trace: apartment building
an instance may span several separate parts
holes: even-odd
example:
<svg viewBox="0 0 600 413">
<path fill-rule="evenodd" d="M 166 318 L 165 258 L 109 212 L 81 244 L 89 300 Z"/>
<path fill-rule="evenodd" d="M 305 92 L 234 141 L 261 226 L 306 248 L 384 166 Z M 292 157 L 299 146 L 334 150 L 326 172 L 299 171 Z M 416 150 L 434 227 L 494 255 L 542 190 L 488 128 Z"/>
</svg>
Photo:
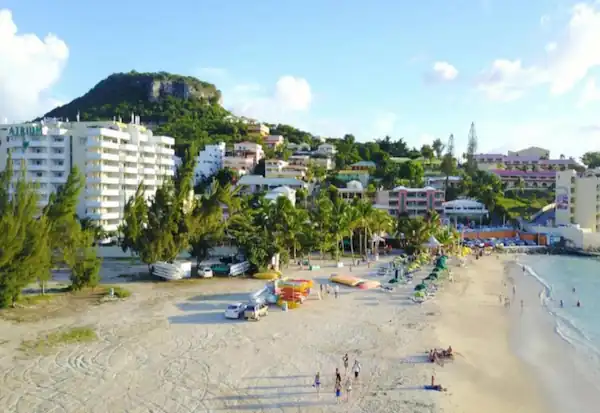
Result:
<svg viewBox="0 0 600 413">
<path fill-rule="evenodd" d="M 530 172 L 532 171 L 510 170 L 490 170 L 490 172 L 498 176 L 508 189 L 517 187 L 522 180 L 524 186 L 523 189 L 532 190 L 543 190 L 554 187 L 555 183 L 557 172 L 552 170 L 540 171 Z"/>
<path fill-rule="evenodd" d="M 509 155 L 497 154 L 477 154 L 473 156 L 477 162 L 479 169 L 489 171 L 503 169 L 507 170 L 538 171 L 547 171 L 560 170 L 577 169 L 583 166 L 573 158 L 548 159 L 549 151 L 538 148 L 529 148 L 522 151 L 514 152 L 510 152 Z"/>
<path fill-rule="evenodd" d="M 434 210 L 441 214 L 443 211 L 443 204 L 445 200 L 444 191 L 438 190 L 432 187 L 416 188 L 408 188 L 400 186 L 390 191 L 386 190 L 376 192 L 375 207 L 388 211 L 394 217 L 407 212 L 410 216 L 425 216 L 429 210 Z"/>
<path fill-rule="evenodd" d="M 290 142 L 287 144 L 287 148 L 292 151 L 294 151 L 307 152 L 311 150 L 311 146 L 307 143 L 300 143 L 298 144 Z"/>
<path fill-rule="evenodd" d="M 256 138 L 264 138 L 270 134 L 270 130 L 268 126 L 264 124 L 260 123 L 251 123 L 247 125 L 248 136 L 250 136 Z"/>
<path fill-rule="evenodd" d="M 253 142 L 242 142 L 240 143 L 234 144 L 234 149 L 232 153 L 227 153 L 223 161 L 223 166 L 234 170 L 241 175 L 252 173 L 259 161 L 264 158 L 264 152 L 261 145 Z"/>
<path fill-rule="evenodd" d="M 305 179 L 308 168 L 301 163 L 295 163 L 294 160 L 290 161 L 286 161 L 274 159 L 270 160 L 265 160 L 265 178 L 288 178 Z"/>
<path fill-rule="evenodd" d="M 264 138 L 264 142 L 266 146 L 273 149 L 284 144 L 285 140 L 283 136 L 281 135 L 269 135 Z"/>
<path fill-rule="evenodd" d="M 226 144 L 223 142 L 211 145 L 206 145 L 204 149 L 200 151 L 196 159 L 196 164 L 194 172 L 195 182 L 198 183 L 214 175 L 218 171 L 223 168 L 226 151 Z"/>
<path fill-rule="evenodd" d="M 557 173 L 556 180 L 556 210 L 555 221 L 557 226 L 577 225 L 592 232 L 600 232 L 600 169 L 589 170 L 582 174 L 578 174 L 574 171 L 562 171 Z"/>
<path fill-rule="evenodd" d="M 143 182 L 146 196 L 151 197 L 166 177 L 174 176 L 174 138 L 155 135 L 140 124 L 138 117 L 132 116 L 132 122 L 128 124 L 114 121 L 96 122 L 66 122 L 47 120 L 38 123 L 15 125 L 0 125 L 0 139 L 4 143 L 0 153 L 0 167 L 4 168 L 10 152 L 16 172 L 26 167 L 28 178 L 40 185 L 40 206 L 46 205 L 50 194 L 64 184 L 72 167 L 77 166 L 85 178 L 85 188 L 82 192 L 77 209 L 78 216 L 89 218 L 107 231 L 116 231 L 122 219 L 124 207 L 127 201 L 136 191 L 139 184 Z"/>
<path fill-rule="evenodd" d="M 275 203 L 277 199 L 281 197 L 286 197 L 295 207 L 296 201 L 296 190 L 290 188 L 286 186 L 281 186 L 271 190 L 265 194 L 265 199 Z"/>
</svg>

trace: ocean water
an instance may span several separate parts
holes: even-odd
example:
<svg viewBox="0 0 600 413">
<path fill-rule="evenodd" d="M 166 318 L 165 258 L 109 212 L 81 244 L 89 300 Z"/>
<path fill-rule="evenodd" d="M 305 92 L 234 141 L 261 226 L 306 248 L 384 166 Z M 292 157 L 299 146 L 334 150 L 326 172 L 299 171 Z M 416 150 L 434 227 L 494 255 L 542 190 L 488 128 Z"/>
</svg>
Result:
<svg viewBox="0 0 600 413">
<path fill-rule="evenodd" d="M 529 353 L 525 358 L 532 364 L 536 364 L 549 393 L 555 397 L 559 412 L 599 412 L 600 398 L 600 261 L 595 259 L 563 256 L 540 255 L 520 256 L 517 263 L 525 266 L 526 272 L 516 271 L 520 279 L 525 274 L 520 285 L 531 292 L 521 295 L 528 301 L 522 316 L 521 334 L 528 337 L 521 341 L 528 349 Z M 578 299 L 581 303 L 581 308 L 576 305 Z M 564 301 L 564 306 L 560 307 L 560 300 Z M 539 298 L 539 303 L 532 303 Z"/>
</svg>

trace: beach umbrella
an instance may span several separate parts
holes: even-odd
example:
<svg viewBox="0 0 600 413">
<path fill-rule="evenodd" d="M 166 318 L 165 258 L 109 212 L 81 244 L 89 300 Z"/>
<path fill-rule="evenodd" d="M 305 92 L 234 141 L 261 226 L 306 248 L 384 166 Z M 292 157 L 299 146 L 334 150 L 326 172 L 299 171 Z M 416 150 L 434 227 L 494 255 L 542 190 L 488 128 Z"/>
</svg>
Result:
<svg viewBox="0 0 600 413">
<path fill-rule="evenodd" d="M 419 291 L 423 290 L 427 288 L 426 284 L 422 283 L 419 284 L 414 287 L 414 291 Z"/>
<path fill-rule="evenodd" d="M 430 236 L 428 240 L 423 246 L 427 248 L 437 248 L 441 246 L 441 244 L 433 235 L 431 236 Z"/>
</svg>

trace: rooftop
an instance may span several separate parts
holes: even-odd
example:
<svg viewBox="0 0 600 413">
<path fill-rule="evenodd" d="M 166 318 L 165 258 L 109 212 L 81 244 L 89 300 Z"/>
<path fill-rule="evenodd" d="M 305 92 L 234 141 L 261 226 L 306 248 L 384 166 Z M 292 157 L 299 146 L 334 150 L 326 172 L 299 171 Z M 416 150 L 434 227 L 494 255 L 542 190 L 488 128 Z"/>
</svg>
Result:
<svg viewBox="0 0 600 413">
<path fill-rule="evenodd" d="M 300 180 L 295 178 L 266 178 L 261 175 L 244 175 L 238 180 L 238 185 L 257 185 L 280 186 L 305 186 L 306 182 Z"/>
</svg>

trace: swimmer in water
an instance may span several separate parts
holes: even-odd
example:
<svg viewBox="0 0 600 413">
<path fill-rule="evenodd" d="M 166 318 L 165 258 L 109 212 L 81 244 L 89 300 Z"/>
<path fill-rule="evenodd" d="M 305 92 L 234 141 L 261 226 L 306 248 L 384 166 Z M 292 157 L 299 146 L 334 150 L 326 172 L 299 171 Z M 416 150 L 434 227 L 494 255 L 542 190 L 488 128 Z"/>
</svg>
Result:
<svg viewBox="0 0 600 413">
<path fill-rule="evenodd" d="M 562 299 L 560 301 L 560 307 L 563 308 L 564 307 L 564 303 Z"/>
<path fill-rule="evenodd" d="M 577 302 L 577 307 L 581 307 L 581 304 L 579 300 Z"/>
<path fill-rule="evenodd" d="M 574 293 L 576 292 L 576 288 L 574 286 L 572 289 L 573 294 Z"/>
</svg>

